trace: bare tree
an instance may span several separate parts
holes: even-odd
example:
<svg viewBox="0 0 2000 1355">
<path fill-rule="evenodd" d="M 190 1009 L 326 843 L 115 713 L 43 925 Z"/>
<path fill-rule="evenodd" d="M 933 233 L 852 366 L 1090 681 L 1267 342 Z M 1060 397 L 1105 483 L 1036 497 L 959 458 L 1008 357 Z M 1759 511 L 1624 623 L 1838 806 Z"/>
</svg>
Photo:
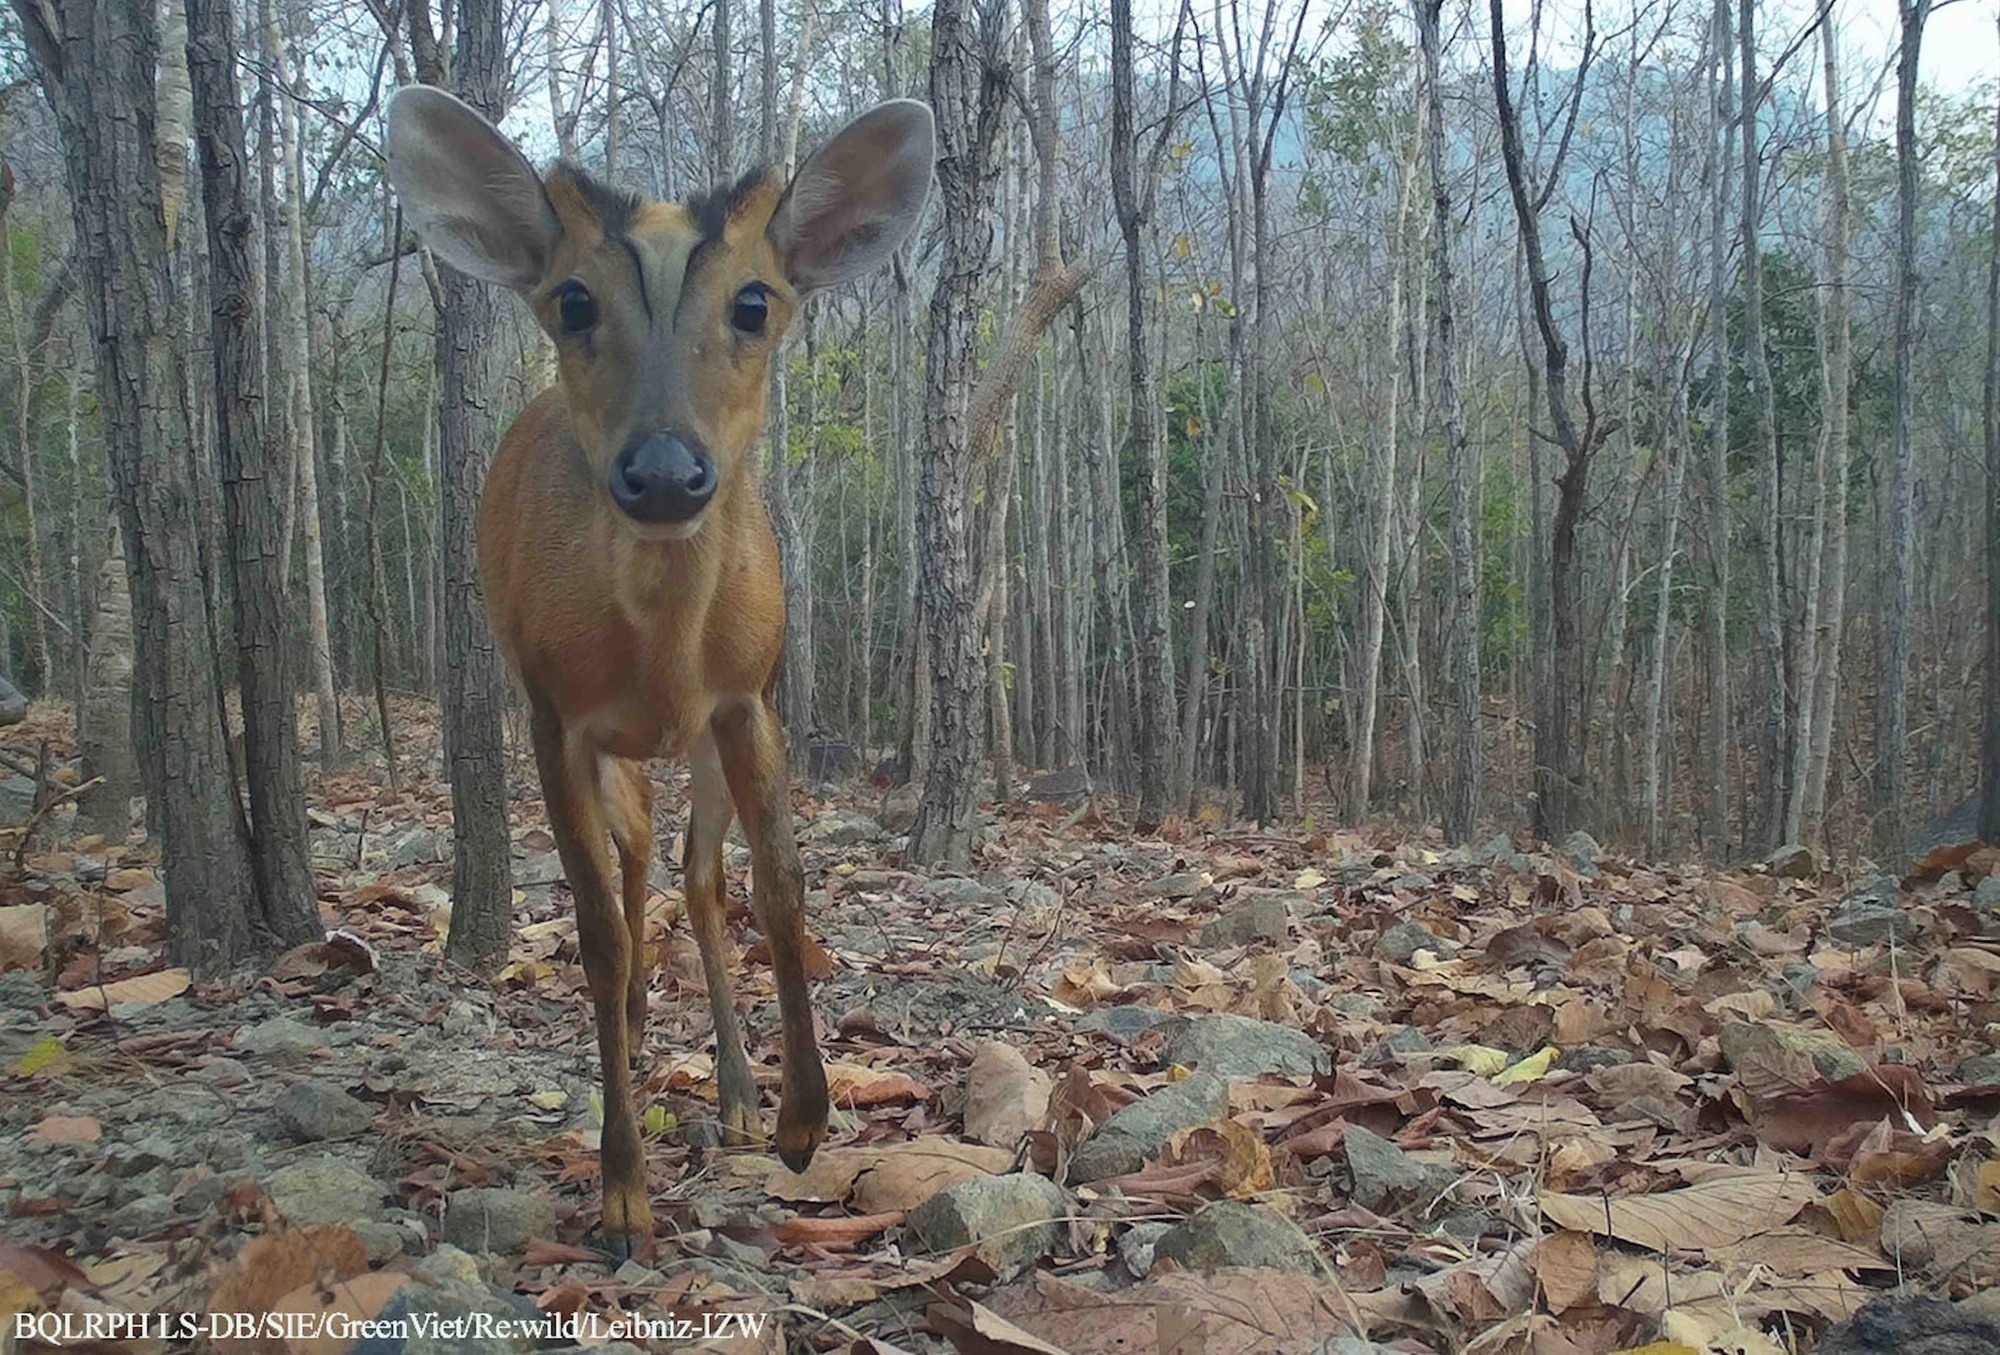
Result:
<svg viewBox="0 0 2000 1355">
<path fill-rule="evenodd" d="M 1984 743 L 1984 808 L 1981 835 L 1986 841 L 2000 843 L 2000 102 L 1995 105 L 1995 189 L 1989 245 L 1986 316 L 1987 324 L 1986 368 L 1983 385 L 1983 414 L 1987 503 L 1986 732 Z"/>
</svg>

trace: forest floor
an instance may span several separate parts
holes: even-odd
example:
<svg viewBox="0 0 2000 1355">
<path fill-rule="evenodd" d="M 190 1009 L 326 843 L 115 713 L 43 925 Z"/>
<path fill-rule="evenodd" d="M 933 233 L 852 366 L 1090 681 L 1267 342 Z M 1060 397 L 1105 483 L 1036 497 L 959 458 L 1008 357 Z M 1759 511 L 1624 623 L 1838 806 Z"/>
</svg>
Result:
<svg viewBox="0 0 2000 1355">
<path fill-rule="evenodd" d="M 446 966 L 450 825 L 431 710 L 398 707 L 408 779 L 397 790 L 364 764 L 314 781 L 310 818 L 327 939 L 231 983 L 197 981 L 162 958 L 163 896 L 147 849 L 73 837 L 60 813 L 0 844 L 0 1319 L 19 1313 L 303 1313 L 290 1339 L 232 1349 L 497 1352 L 563 1345 L 651 1349 L 1023 1352 L 1515 1352 L 1560 1355 L 2000 1350 L 2000 1189 L 2000 857 L 1972 844 L 1935 851 L 1900 878 L 1835 876 L 1802 855 L 1732 872 L 1638 865 L 1578 837 L 1552 850 L 1522 850 L 1502 836 L 1471 852 L 1387 831 L 1291 833 L 1185 822 L 1142 837 L 1098 804 L 1009 806 L 966 876 L 905 869 L 895 829 L 908 802 L 858 785 L 795 797 L 823 966 L 815 996 L 837 1106 L 828 1145 L 802 1177 L 763 1155 L 702 1147 L 715 1112 L 711 1021 L 672 866 L 655 867 L 652 1003 L 640 1071 L 659 1255 L 618 1266 L 596 1250 L 597 1061 L 567 893 L 527 768 L 513 794 L 516 943 L 492 984 Z M 759 1079 L 775 1090 L 777 1021 L 769 973 L 751 940 L 737 972 Z M 2 738 L 18 756 L 71 753 L 63 714 L 41 708 Z M 1870 1309 L 1871 1328 L 1831 1327 L 1896 1285 L 1961 1303 Z M 562 1318 L 560 1340 L 473 1320 L 456 1331 L 425 1315 Z M 745 852 L 732 843 L 729 886 L 739 941 L 748 940 Z M 184 1348 L 157 1328 L 89 1348 L 138 1352 Z M 681 801 L 660 799 L 661 858 L 677 862 Z M 307 1324 L 407 1318 L 357 1343 Z"/>
</svg>

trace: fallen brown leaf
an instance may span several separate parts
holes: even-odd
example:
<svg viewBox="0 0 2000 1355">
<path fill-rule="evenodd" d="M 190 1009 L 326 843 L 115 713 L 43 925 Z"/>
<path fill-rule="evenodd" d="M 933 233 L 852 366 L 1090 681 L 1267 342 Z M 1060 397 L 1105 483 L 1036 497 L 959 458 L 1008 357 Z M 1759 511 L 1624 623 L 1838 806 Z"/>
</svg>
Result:
<svg viewBox="0 0 2000 1355">
<path fill-rule="evenodd" d="M 1543 1215 L 1560 1227 L 1613 1237 L 1653 1251 L 1692 1250 L 1738 1241 L 1786 1223 L 1820 1194 L 1807 1177 L 1792 1173 L 1750 1172 L 1653 1194 L 1619 1197 L 1576 1195 L 1544 1192 L 1538 1197 Z"/>
</svg>

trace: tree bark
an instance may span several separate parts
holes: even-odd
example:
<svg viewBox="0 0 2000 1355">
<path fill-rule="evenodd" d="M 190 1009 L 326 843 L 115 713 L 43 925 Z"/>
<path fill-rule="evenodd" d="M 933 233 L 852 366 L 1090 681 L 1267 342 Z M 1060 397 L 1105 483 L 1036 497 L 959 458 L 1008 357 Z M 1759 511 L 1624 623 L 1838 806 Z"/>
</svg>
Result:
<svg viewBox="0 0 2000 1355">
<path fill-rule="evenodd" d="M 918 595 L 931 681 L 931 729 L 923 784 L 907 854 L 914 864 L 965 864 L 972 852 L 984 717 L 983 666 L 967 540 L 967 488 L 975 458 L 966 408 L 975 384 L 979 281 L 987 269 L 991 243 L 985 217 L 992 193 L 995 142 L 1001 118 L 1004 78 L 999 68 L 999 8 L 975 11 L 967 0 L 940 0 L 933 10 L 930 100 L 937 118 L 943 260 L 929 311 L 923 457 L 917 500 Z"/>
<path fill-rule="evenodd" d="M 1481 725 L 1480 605 L 1474 499 L 1477 471 L 1465 431 L 1464 411 L 1459 387 L 1451 229 L 1454 216 L 1444 170 L 1446 154 L 1440 82 L 1442 0 L 1420 0 L 1417 7 L 1423 58 L 1424 100 L 1432 210 L 1430 241 L 1433 274 L 1432 367 L 1437 411 L 1444 438 L 1451 497 L 1451 543 L 1452 607 L 1449 634 L 1449 678 L 1454 716 L 1452 773 L 1443 816 L 1447 841 L 1469 842 L 1475 830 L 1484 772 L 1484 749 Z"/>
<path fill-rule="evenodd" d="M 115 522 L 108 533 L 110 548 L 98 572 L 96 609 L 92 626 L 81 716 L 82 776 L 99 783 L 79 798 L 79 827 L 122 845 L 131 827 L 131 800 L 141 789 L 133 739 L 133 621 L 126 567 Z"/>
<path fill-rule="evenodd" d="M 158 14 L 152 0 L 64 0 L 54 5 L 14 0 L 34 64 L 59 125 L 85 282 L 85 311 L 96 353 L 100 422 L 124 533 L 134 621 L 140 755 L 151 820 L 160 832 L 170 954 L 178 961 L 212 974 L 278 942 L 261 916 L 227 750 L 201 546 L 198 501 L 189 442 L 170 250 L 159 172 L 155 79 L 161 52 Z"/>
<path fill-rule="evenodd" d="M 256 300 L 253 216 L 247 178 L 243 112 L 235 74 L 234 23 L 229 0 L 187 0 L 189 31 L 188 56 L 207 230 L 216 431 L 226 514 L 225 546 L 232 564 L 253 864 L 263 916 L 281 941 L 291 944 L 321 936 L 306 827 L 293 685 L 278 545 L 280 533 L 257 352 L 261 318 Z"/>
<path fill-rule="evenodd" d="M 1897 220 L 1889 474 L 1886 479 L 1887 583 L 1885 603 L 1888 644 L 1881 681 L 1877 721 L 1879 808 L 1876 837 L 1878 850 L 1884 858 L 1894 860 L 1904 851 L 1908 829 L 1905 774 L 1908 739 L 1908 683 L 1913 626 L 1914 512 L 1912 431 L 1916 350 L 1916 220 L 1918 176 L 1915 112 L 1921 41 L 1931 0 L 1898 0 L 1900 24 L 1896 134 Z"/>
<path fill-rule="evenodd" d="M 1709 859 L 1724 860 L 1732 845 L 1728 790 L 1731 713 L 1728 676 L 1728 613 L 1730 540 L 1728 399 L 1730 374 L 1725 285 L 1727 250 L 1725 229 L 1728 174 L 1725 150 L 1734 66 L 1728 55 L 1730 32 L 1728 0 L 1715 0 L 1712 28 L 1711 120 L 1708 149 L 1711 254 L 1708 291 L 1711 330 L 1711 374 L 1713 390 L 1707 480 L 1703 495 L 1708 573 L 1705 691 L 1708 718 L 1705 726 L 1703 838 Z"/>
<path fill-rule="evenodd" d="M 1985 446 L 1987 615 L 1986 620 L 1986 727 L 1984 743 L 1984 801 L 1981 836 L 1989 843 L 2000 843 L 2000 105 L 1995 108 L 1995 190 L 1988 259 L 1986 368 L 1983 385 L 1983 417 Z"/>
</svg>

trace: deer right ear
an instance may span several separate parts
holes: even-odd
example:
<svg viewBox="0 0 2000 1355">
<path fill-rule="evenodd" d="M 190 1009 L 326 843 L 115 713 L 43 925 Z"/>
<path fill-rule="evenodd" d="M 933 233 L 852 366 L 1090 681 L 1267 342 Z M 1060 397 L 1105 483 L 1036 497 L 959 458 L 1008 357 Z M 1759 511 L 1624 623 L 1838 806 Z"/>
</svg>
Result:
<svg viewBox="0 0 2000 1355">
<path fill-rule="evenodd" d="M 413 227 L 439 258 L 462 272 L 524 293 L 544 277 L 561 228 L 535 169 L 515 146 L 476 111 L 444 91 L 428 85 L 408 85 L 397 91 L 389 105 L 386 151 L 389 178 Z"/>
</svg>

